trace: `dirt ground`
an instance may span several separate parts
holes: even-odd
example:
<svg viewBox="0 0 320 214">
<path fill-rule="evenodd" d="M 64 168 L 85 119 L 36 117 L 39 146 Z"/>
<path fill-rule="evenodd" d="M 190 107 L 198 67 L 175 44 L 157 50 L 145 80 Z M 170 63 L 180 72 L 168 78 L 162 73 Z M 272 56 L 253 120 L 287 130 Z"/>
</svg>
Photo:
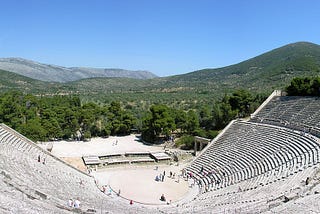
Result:
<svg viewBox="0 0 320 214">
<path fill-rule="evenodd" d="M 164 204 L 167 202 L 174 202 L 182 198 L 188 193 L 189 189 L 187 181 L 180 177 L 182 166 L 164 164 L 158 165 L 158 169 L 156 171 L 156 165 L 142 165 L 144 164 L 132 166 L 126 165 L 118 167 L 107 168 L 92 172 L 92 174 L 98 182 L 99 186 L 105 185 L 112 188 L 114 192 L 118 192 L 120 189 L 120 196 L 127 199 L 146 204 Z M 71 142 L 61 141 L 53 143 L 52 153 L 65 161 L 81 170 L 86 171 L 86 167 L 82 160 L 82 156 L 89 155 L 97 155 L 112 154 L 130 152 L 137 152 L 164 151 L 162 146 L 152 146 L 143 144 L 136 135 L 128 135 L 130 136 L 102 138 L 94 138 L 87 142 L 81 142 L 77 141 Z M 160 176 L 165 171 L 164 181 L 155 181 L 156 176 Z M 162 194 L 166 197 L 166 202 L 160 201 L 160 198 Z M 175 178 L 170 178 L 170 171 L 175 174 Z M 47 143 L 42 143 L 41 146 L 45 148 Z"/>
<path fill-rule="evenodd" d="M 94 173 L 95 178 L 97 179 L 100 185 L 109 185 L 116 193 L 120 190 L 121 197 L 138 202 L 146 204 L 163 204 L 167 202 L 174 202 L 182 198 L 186 193 L 187 195 L 189 189 L 188 184 L 189 183 L 179 176 L 181 173 L 181 167 L 171 165 L 160 165 L 157 170 L 155 166 L 142 167 L 132 168 L 133 169 L 127 168 L 107 169 L 95 172 Z M 164 181 L 156 181 L 156 177 L 165 172 Z M 160 198 L 162 194 L 166 197 L 166 202 L 160 201 Z M 174 179 L 172 175 L 170 178 L 170 172 L 175 175 Z"/>
<path fill-rule="evenodd" d="M 126 136 L 117 137 L 119 136 L 113 136 L 106 138 L 92 138 L 89 142 L 77 141 L 62 141 L 50 142 L 53 144 L 52 153 L 53 154 L 58 157 L 79 157 L 91 155 L 100 155 L 116 153 L 134 152 L 138 151 L 140 152 L 163 151 L 163 147 L 159 146 L 152 146 L 146 145 L 141 142 L 137 136 L 133 135 Z M 45 149 L 48 143 L 45 142 L 38 145 L 42 146 L 41 147 Z"/>
</svg>

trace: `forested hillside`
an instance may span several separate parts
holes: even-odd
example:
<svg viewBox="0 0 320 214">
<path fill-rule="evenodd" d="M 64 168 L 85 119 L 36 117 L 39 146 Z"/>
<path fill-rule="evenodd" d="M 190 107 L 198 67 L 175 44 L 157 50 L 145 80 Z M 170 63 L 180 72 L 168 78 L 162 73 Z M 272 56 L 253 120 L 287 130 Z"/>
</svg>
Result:
<svg viewBox="0 0 320 214">
<path fill-rule="evenodd" d="M 129 81 L 126 79 L 118 79 L 114 80 L 102 78 L 90 79 L 72 82 L 71 84 L 75 90 L 97 92 L 102 90 L 115 92 L 116 91 L 126 92 L 135 91 L 149 91 L 161 93 L 179 93 L 183 92 L 198 93 L 214 93 L 219 95 L 241 88 L 251 91 L 256 91 L 260 93 L 269 93 L 275 89 L 283 88 L 289 84 L 292 78 L 303 76 L 316 76 L 320 74 L 320 46 L 315 44 L 304 42 L 300 42 L 287 45 L 273 50 L 269 52 L 237 64 L 215 69 L 205 69 L 185 74 L 161 78 L 156 78 L 145 81 Z"/>
<path fill-rule="evenodd" d="M 267 91 L 269 92 L 275 89 L 283 88 L 284 86 L 289 84 L 292 78 L 299 76 L 316 76 L 320 74 L 320 46 L 312 43 L 304 42 L 298 42 L 281 47 L 261 55 L 237 64 L 221 68 L 213 69 L 206 69 L 168 78 L 172 82 L 181 87 L 190 87 L 214 89 L 214 90 L 243 88 L 250 90 L 255 90 L 260 92 Z"/>
<path fill-rule="evenodd" d="M 173 133 L 177 136 L 192 135 L 196 135 L 213 138 L 217 134 L 216 130 L 223 128 L 231 119 L 247 116 L 255 110 L 264 99 L 264 97 L 258 96 L 254 96 L 247 91 L 239 90 L 230 95 L 225 97 L 213 106 L 204 106 L 196 110 L 191 109 L 186 111 L 182 109 L 172 108 L 163 104 L 153 104 L 148 110 L 144 111 L 135 112 L 130 109 L 126 109 L 118 102 L 114 101 L 107 105 L 101 105 L 92 102 L 82 103 L 79 96 L 68 95 L 60 96 L 36 96 L 29 94 L 23 94 L 19 92 L 8 92 L 2 95 L 0 99 L 0 122 L 8 125 L 33 140 L 40 141 L 62 139 L 75 139 L 82 140 L 97 136 L 106 137 L 110 135 L 124 135 L 128 134 L 133 130 L 141 132 L 143 139 L 152 142 L 157 142 L 165 139 Z"/>
<path fill-rule="evenodd" d="M 33 93 L 35 94 L 42 93 L 50 94 L 55 93 L 59 93 L 63 87 L 59 84 L 55 83 L 48 83 L 41 81 L 35 80 L 21 75 L 6 71 L 2 70 L 0 70 L 0 89 L 2 93 L 8 91 L 15 90 L 27 93 Z"/>
</svg>

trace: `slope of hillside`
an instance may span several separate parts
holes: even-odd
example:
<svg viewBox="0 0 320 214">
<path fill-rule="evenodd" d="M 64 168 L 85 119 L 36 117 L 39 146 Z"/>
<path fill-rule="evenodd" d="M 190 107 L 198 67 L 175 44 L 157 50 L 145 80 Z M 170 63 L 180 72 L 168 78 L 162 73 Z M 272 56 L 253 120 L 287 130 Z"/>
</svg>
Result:
<svg viewBox="0 0 320 214">
<path fill-rule="evenodd" d="M 92 90 L 96 92 L 100 90 L 107 91 L 122 91 L 120 92 L 130 91 L 168 92 L 212 93 L 219 95 L 235 89 L 244 88 L 252 91 L 269 93 L 275 89 L 281 89 L 290 83 L 291 79 L 298 76 L 315 76 L 320 74 L 320 46 L 315 44 L 304 42 L 300 42 L 287 45 L 273 50 L 264 54 L 234 65 L 216 69 L 206 69 L 180 75 L 161 78 L 156 78 L 145 81 L 141 81 L 120 79 L 116 80 L 102 78 L 88 79 L 69 83 L 79 91 L 88 91 Z"/>
<path fill-rule="evenodd" d="M 292 78 L 298 76 L 312 76 L 319 75 L 320 69 L 320 46 L 312 43 L 302 42 L 298 42 L 281 47 L 261 55 L 237 64 L 221 68 L 213 69 L 206 69 L 193 72 L 187 74 L 174 76 L 167 78 L 168 83 L 173 82 L 177 85 L 184 86 L 194 87 L 196 86 L 213 89 L 230 88 L 247 88 L 253 90 L 263 90 L 268 87 L 270 91 L 275 88 L 280 88 L 289 83 Z"/>
<path fill-rule="evenodd" d="M 2 70 L 0 70 L 0 90 L 1 92 L 5 92 L 11 90 L 16 90 L 31 93 L 56 93 L 61 92 L 61 91 L 63 87 L 61 84 L 55 83 L 50 83 L 32 79 L 15 73 Z"/>
<path fill-rule="evenodd" d="M 78 80 L 87 78 L 100 77 L 121 77 L 139 79 L 150 79 L 157 77 L 153 73 L 146 71 L 132 71 L 120 69 L 89 68 L 75 67 L 70 68 L 59 66 L 40 63 L 33 61 L 20 58 L 0 58 L 0 69 L 9 71 L 28 77 L 39 80 L 51 82 L 66 82 Z"/>
</svg>

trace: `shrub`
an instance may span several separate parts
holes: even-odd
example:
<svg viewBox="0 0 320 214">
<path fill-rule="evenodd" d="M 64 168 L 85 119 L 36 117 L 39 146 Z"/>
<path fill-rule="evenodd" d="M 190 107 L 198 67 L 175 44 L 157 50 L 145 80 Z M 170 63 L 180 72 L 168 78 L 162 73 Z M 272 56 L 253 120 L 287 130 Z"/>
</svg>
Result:
<svg viewBox="0 0 320 214">
<path fill-rule="evenodd" d="M 176 146 L 181 148 L 182 149 L 189 150 L 194 148 L 194 136 L 186 135 L 183 136 L 176 141 Z"/>
</svg>

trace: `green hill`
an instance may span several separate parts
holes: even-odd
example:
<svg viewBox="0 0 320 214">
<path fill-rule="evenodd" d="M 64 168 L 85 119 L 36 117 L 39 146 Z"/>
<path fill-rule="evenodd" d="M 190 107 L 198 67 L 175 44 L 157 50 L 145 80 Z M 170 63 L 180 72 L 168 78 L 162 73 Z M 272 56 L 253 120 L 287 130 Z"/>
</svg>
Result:
<svg viewBox="0 0 320 214">
<path fill-rule="evenodd" d="M 320 46 L 315 44 L 304 42 L 296 43 L 290 44 L 245 61 L 238 64 L 216 69 L 206 69 L 193 72 L 187 74 L 170 77 L 169 76 L 168 81 L 173 82 L 180 86 L 213 89 L 218 91 L 237 88 L 245 88 L 254 91 L 270 91 L 276 88 L 282 88 L 289 83 L 292 78 L 298 76 L 312 76 L 319 75 L 320 69 Z"/>
<path fill-rule="evenodd" d="M 190 91 L 202 93 L 205 92 L 213 92 L 220 94 L 233 89 L 244 88 L 254 91 L 263 92 L 269 92 L 277 88 L 282 88 L 290 82 L 293 77 L 302 76 L 314 76 L 319 75 L 320 69 L 320 46 L 315 44 L 304 42 L 290 44 L 237 64 L 215 69 L 205 69 L 192 72 L 185 74 L 148 80 L 117 79 L 103 78 L 87 79 L 69 83 L 74 87 L 80 90 L 85 90 L 88 92 L 92 90 L 96 93 L 100 89 L 106 91 L 119 91 L 123 92 L 128 91 L 134 91 L 173 92 Z"/>
<path fill-rule="evenodd" d="M 145 105 L 145 103 L 165 103 L 175 105 L 183 105 L 188 102 L 187 108 L 191 105 L 200 105 L 207 102 L 235 89 L 247 89 L 253 92 L 268 93 L 275 89 L 282 89 L 290 83 L 291 79 L 295 77 L 312 76 L 318 76 L 320 72 L 320 45 L 304 42 L 298 42 L 281 47 L 261 55 L 234 65 L 215 69 L 205 69 L 192 72 L 185 74 L 167 77 L 144 80 L 124 78 L 96 78 L 84 79 L 72 82 L 64 83 L 49 83 L 31 79 L 13 73 L 2 71 L 0 73 L 1 78 L 0 83 L 1 91 L 12 89 L 20 90 L 32 93 L 41 94 L 63 93 L 64 94 L 79 94 L 85 99 L 106 102 L 117 99 L 125 103 L 130 103 L 136 106 L 139 99 L 142 103 L 138 105 Z"/>
<path fill-rule="evenodd" d="M 0 88 L 1 92 L 4 92 L 12 90 L 22 91 L 28 93 L 33 93 L 37 94 L 42 93 L 46 94 L 51 93 L 60 93 L 58 92 L 62 90 L 62 85 L 55 83 L 50 83 L 32 79 L 15 73 L 2 70 L 0 70 Z"/>
</svg>

